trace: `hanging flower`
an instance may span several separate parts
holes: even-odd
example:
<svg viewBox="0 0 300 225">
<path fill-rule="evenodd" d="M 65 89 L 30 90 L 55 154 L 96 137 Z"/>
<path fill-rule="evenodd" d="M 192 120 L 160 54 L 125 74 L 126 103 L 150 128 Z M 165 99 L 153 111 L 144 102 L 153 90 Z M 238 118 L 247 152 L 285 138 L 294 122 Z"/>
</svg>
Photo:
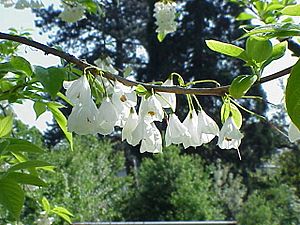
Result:
<svg viewBox="0 0 300 225">
<path fill-rule="evenodd" d="M 102 59 L 100 58 L 95 61 L 94 62 L 101 71 L 102 69 L 102 71 L 110 73 L 114 75 L 118 75 L 120 73 L 113 67 L 112 63 L 113 65 L 113 63 L 112 59 L 108 56 L 104 59 Z"/>
<path fill-rule="evenodd" d="M 146 152 L 155 153 L 161 153 L 162 151 L 162 138 L 160 132 L 153 122 L 152 122 L 146 130 L 144 137 L 142 140 L 140 148 L 140 152 L 142 153 Z"/>
<path fill-rule="evenodd" d="M 288 139 L 289 137 L 290 142 L 294 142 L 300 139 L 300 133 L 299 129 L 295 126 L 295 124 L 291 122 L 289 126 L 288 135 Z"/>
<path fill-rule="evenodd" d="M 174 113 L 176 110 L 176 94 L 174 93 L 160 93 L 160 96 L 158 96 L 158 100 L 159 100 L 163 108 L 171 108 L 173 111 Z M 172 79 L 168 79 L 161 85 L 166 86 L 173 86 L 173 81 Z"/>
<path fill-rule="evenodd" d="M 89 83 L 86 77 L 87 76 L 82 76 L 76 80 L 72 81 L 65 81 L 63 82 L 63 86 L 66 90 L 66 97 L 74 104 L 87 102 L 92 98 L 91 93 L 91 91 Z"/>
<path fill-rule="evenodd" d="M 176 14 L 176 3 L 166 2 L 168 3 L 162 2 L 156 2 L 154 6 L 154 15 L 152 15 L 156 18 L 156 22 L 155 23 L 158 27 L 157 26 L 156 32 L 163 35 L 164 36 L 175 31 L 176 31 L 177 23 L 175 22 Z"/>
<path fill-rule="evenodd" d="M 68 119 L 68 131 L 77 133 L 78 134 L 83 135 L 90 134 L 94 134 L 98 132 L 96 131 L 97 125 L 97 118 L 98 110 L 95 104 L 92 100 L 93 99 L 88 99 L 90 100 L 84 103 L 79 103 L 74 106 L 70 115 Z"/>
<path fill-rule="evenodd" d="M 150 131 L 148 131 L 152 129 L 152 128 L 150 123 L 152 123 L 148 121 L 150 120 L 145 120 L 143 117 L 139 116 L 138 121 L 138 123 L 136 127 L 132 132 L 132 137 L 130 141 L 127 138 L 128 143 L 132 145 L 132 146 L 136 146 L 141 140 L 145 139 Z"/>
<path fill-rule="evenodd" d="M 71 6 L 67 4 L 63 3 L 63 10 L 59 15 L 60 18 L 65 22 L 72 23 L 77 21 L 83 18 L 85 10 L 83 6 L 81 4 L 77 4 L 73 6 Z"/>
<path fill-rule="evenodd" d="M 235 123 L 232 117 L 228 117 L 223 125 L 219 134 L 219 139 L 217 145 L 222 149 L 230 149 L 232 148 L 237 149 L 239 156 L 240 160 L 241 158 L 238 148 L 241 142 L 242 137 L 243 139 L 243 134 L 240 132 Z"/>
<path fill-rule="evenodd" d="M 123 127 L 129 115 L 130 109 L 131 108 L 136 106 L 137 102 L 137 98 L 136 94 L 132 88 L 128 87 L 117 81 L 115 82 L 114 91 L 112 97 L 112 103 L 115 105 L 119 118 L 116 125 L 122 127 Z"/>
<path fill-rule="evenodd" d="M 219 135 L 219 128 L 215 121 L 210 117 L 206 114 L 204 110 L 200 110 L 198 114 L 198 132 L 200 135 L 200 139 L 201 139 L 203 143 L 209 143 L 214 137 Z"/>
<path fill-rule="evenodd" d="M 155 95 L 152 95 L 146 99 L 144 97 L 141 102 L 139 111 L 139 115 L 145 119 L 145 120 L 149 120 L 150 122 L 157 121 L 162 121 L 164 117 L 164 112 L 160 102 L 156 97 Z"/>
<path fill-rule="evenodd" d="M 127 140 L 128 143 L 132 145 L 133 136 L 133 132 L 136 128 L 138 124 L 138 120 L 139 118 L 134 108 L 131 108 L 130 111 L 130 113 L 122 130 L 122 141 Z"/>
<path fill-rule="evenodd" d="M 172 113 L 169 117 L 169 120 L 165 135 L 166 147 L 167 147 L 173 143 L 174 144 L 179 144 L 183 143 L 186 138 L 190 138 L 191 136 L 187 128 L 181 123 L 176 114 Z"/>
<path fill-rule="evenodd" d="M 103 101 L 100 106 L 98 111 L 97 122 L 99 124 L 97 132 L 103 135 L 106 135 L 111 134 L 114 130 L 114 126 L 115 126 L 118 119 L 117 111 L 116 111 L 115 107 L 112 103 L 110 99 L 107 97 L 103 99 Z"/>
<path fill-rule="evenodd" d="M 202 143 L 202 141 L 198 132 L 198 119 L 197 114 L 195 110 L 192 110 L 192 112 L 188 114 L 183 123 L 184 126 L 186 127 L 190 134 L 191 135 L 183 140 L 183 144 L 184 148 L 187 148 L 191 146 L 196 147 L 201 145 Z"/>
</svg>

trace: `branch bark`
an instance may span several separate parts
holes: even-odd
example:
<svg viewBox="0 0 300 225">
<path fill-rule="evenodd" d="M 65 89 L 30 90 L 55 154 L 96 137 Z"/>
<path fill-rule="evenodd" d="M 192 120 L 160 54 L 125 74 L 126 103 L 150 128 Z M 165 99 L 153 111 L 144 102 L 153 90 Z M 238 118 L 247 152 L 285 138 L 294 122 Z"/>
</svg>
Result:
<svg viewBox="0 0 300 225">
<path fill-rule="evenodd" d="M 115 75 L 109 73 L 105 73 L 102 75 L 108 79 L 116 80 L 122 83 L 127 86 L 131 86 L 142 85 L 148 90 L 153 90 L 157 92 L 163 92 L 179 94 L 193 94 L 197 95 L 218 96 L 222 96 L 228 92 L 229 86 L 224 86 L 213 88 L 187 88 L 176 86 L 166 86 L 154 85 L 136 81 L 129 80 L 123 77 Z M 71 63 L 75 64 L 79 68 L 83 70 L 88 67 L 93 66 L 79 59 L 74 56 L 67 53 L 48 46 L 21 36 L 12 35 L 0 32 L 0 39 L 8 40 L 16 42 L 27 45 L 33 47 L 42 51 L 46 54 L 51 54 L 61 58 Z M 283 70 L 267 76 L 260 79 L 259 84 L 267 82 L 281 77 L 290 73 L 292 68 L 292 66 Z M 97 71 L 90 70 L 95 76 Z"/>
</svg>

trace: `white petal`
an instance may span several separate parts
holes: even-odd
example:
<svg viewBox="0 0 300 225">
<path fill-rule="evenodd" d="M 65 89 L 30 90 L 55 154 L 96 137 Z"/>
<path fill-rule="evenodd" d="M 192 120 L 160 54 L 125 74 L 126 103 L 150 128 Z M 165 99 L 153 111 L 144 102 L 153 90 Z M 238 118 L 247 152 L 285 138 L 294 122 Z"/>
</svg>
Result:
<svg viewBox="0 0 300 225">
<path fill-rule="evenodd" d="M 114 126 L 115 126 L 118 119 L 118 116 L 115 107 L 112 103 L 108 97 L 106 97 L 103 101 L 99 108 L 98 113 L 98 119 L 97 119 L 99 124 L 98 129 L 98 133 L 105 135 L 112 133 L 114 130 Z"/>
<path fill-rule="evenodd" d="M 168 146 L 172 144 L 179 144 L 183 143 L 184 139 L 189 137 L 191 136 L 187 129 L 180 121 L 175 113 L 171 114 L 169 118 L 169 122 L 167 127 L 165 136 L 166 146 Z"/>
<path fill-rule="evenodd" d="M 78 134 L 82 135 L 91 134 L 95 134 L 96 132 L 96 127 L 97 125 L 96 120 L 96 116 L 98 111 L 96 106 L 94 102 L 91 100 L 83 104 L 78 104 L 73 107 L 72 111 L 68 119 L 68 131 L 77 133 Z"/>
<path fill-rule="evenodd" d="M 300 133 L 299 129 L 295 126 L 295 124 L 291 122 L 289 126 L 288 135 L 288 139 L 289 137 L 290 142 L 294 142 L 300 139 Z"/>
<path fill-rule="evenodd" d="M 183 123 L 183 124 L 188 130 L 191 136 L 186 138 L 185 138 L 183 142 L 184 148 L 187 148 L 191 146 L 196 147 L 201 145 L 202 143 L 202 141 L 198 132 L 198 118 L 196 113 L 194 109 L 192 112 L 192 114 L 189 113 Z"/>
<path fill-rule="evenodd" d="M 150 97 L 146 99 L 144 97 L 142 100 L 141 105 L 140 103 L 139 115 L 143 117 L 150 122 L 157 121 L 162 121 L 164 117 L 164 112 L 162 107 L 159 101 L 156 97 L 155 95 L 151 95 Z"/>
<path fill-rule="evenodd" d="M 91 91 L 89 83 L 86 77 L 87 76 L 82 76 L 76 80 L 72 81 L 65 81 L 64 80 L 63 85 L 66 90 L 66 97 L 74 104 L 88 102 L 91 98 Z"/>
<path fill-rule="evenodd" d="M 162 151 L 162 140 L 161 135 L 154 123 L 151 123 L 149 127 L 151 129 L 147 129 L 146 134 L 143 139 L 141 143 L 140 150 L 141 153 L 147 152 L 154 153 L 161 153 Z"/>
<path fill-rule="evenodd" d="M 127 120 L 123 128 L 122 133 L 122 141 L 127 140 L 128 143 L 131 144 L 133 139 L 132 132 L 134 131 L 138 124 L 138 119 L 139 119 L 137 114 L 134 108 L 132 108 L 132 111 L 131 111 Z"/>
<path fill-rule="evenodd" d="M 158 100 L 159 100 L 163 108 L 172 108 L 173 112 L 177 111 L 176 110 L 176 97 L 175 93 L 165 93 L 161 92 L 160 95 L 162 96 L 158 96 Z M 172 79 L 168 79 L 161 85 L 166 86 L 175 86 L 173 85 L 173 81 Z"/>
<path fill-rule="evenodd" d="M 213 138 L 219 134 L 219 130 L 218 126 L 215 121 L 204 112 L 204 110 L 201 110 L 198 114 L 198 132 L 201 136 L 203 143 L 209 143 Z"/>
<path fill-rule="evenodd" d="M 218 146 L 223 149 L 229 149 L 233 148 L 238 149 L 239 146 L 243 137 L 243 135 L 239 130 L 235 124 L 235 123 L 232 117 L 228 117 L 223 126 L 221 130 L 219 135 Z"/>
<path fill-rule="evenodd" d="M 138 124 L 132 133 L 132 137 L 131 144 L 129 141 L 128 143 L 134 146 L 135 146 L 145 137 L 148 130 L 151 129 L 150 123 L 143 118 L 139 117 Z"/>
</svg>

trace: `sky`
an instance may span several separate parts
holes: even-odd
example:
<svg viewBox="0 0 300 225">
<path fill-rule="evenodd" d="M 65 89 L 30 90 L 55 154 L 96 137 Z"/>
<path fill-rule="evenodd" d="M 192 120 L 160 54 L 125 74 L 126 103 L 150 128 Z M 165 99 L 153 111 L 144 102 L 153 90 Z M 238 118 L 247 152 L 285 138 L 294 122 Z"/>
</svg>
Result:
<svg viewBox="0 0 300 225">
<path fill-rule="evenodd" d="M 32 34 L 33 39 L 39 42 L 46 44 L 48 40 L 47 35 L 40 35 L 34 25 L 35 15 L 31 11 L 31 9 L 17 10 L 13 8 L 5 8 L 0 4 L 0 32 L 7 32 L 10 27 L 13 27 L 17 29 L 32 29 L 33 35 Z M 51 113 L 47 112 L 42 115 L 36 121 L 34 111 L 32 107 L 34 103 L 27 100 L 22 104 L 14 104 L 14 110 L 16 115 L 20 119 L 26 124 L 31 126 L 35 126 L 42 132 L 46 130 L 47 126 L 47 122 L 51 123 L 52 119 Z M 50 55 L 45 56 L 43 52 L 27 47 L 23 47 L 20 52 L 28 61 L 35 65 L 40 65 L 46 67 L 55 65 L 59 64 L 59 58 L 54 56 Z M 273 80 L 275 81 L 268 82 L 262 85 L 267 94 L 268 101 L 274 104 L 281 104 L 283 97 L 283 91 L 279 80 Z M 264 71 L 263 76 L 268 75 L 286 68 L 292 65 L 297 61 L 297 57 L 292 57 L 290 51 L 285 57 L 278 60 L 270 64 Z M 52 1 L 48 0 L 43 0 L 43 2 L 46 6 L 53 3 L 58 5 L 59 1 L 57 0 Z M 284 84 L 287 76 L 282 79 Z"/>
</svg>

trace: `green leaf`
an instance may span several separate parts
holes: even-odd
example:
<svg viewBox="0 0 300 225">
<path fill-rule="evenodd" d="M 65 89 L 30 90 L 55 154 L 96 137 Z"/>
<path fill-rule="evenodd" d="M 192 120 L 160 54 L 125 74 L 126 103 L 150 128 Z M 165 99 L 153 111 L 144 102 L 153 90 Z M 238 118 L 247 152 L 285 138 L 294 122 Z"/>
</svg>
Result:
<svg viewBox="0 0 300 225">
<path fill-rule="evenodd" d="M 253 15 L 248 13 L 243 12 L 239 14 L 236 18 L 238 21 L 249 20 L 255 18 L 257 18 Z"/>
<path fill-rule="evenodd" d="M 36 114 L 36 119 L 45 112 L 47 107 L 45 103 L 38 101 L 34 103 L 33 107 Z"/>
<path fill-rule="evenodd" d="M 288 44 L 287 41 L 285 41 L 280 43 L 279 43 L 274 46 L 273 47 L 272 54 L 270 58 L 264 62 L 263 67 L 265 67 L 269 64 L 274 60 L 276 60 L 284 56 Z"/>
<path fill-rule="evenodd" d="M 284 8 L 284 5 L 280 4 L 275 4 L 277 3 L 268 5 L 267 9 L 265 10 L 267 11 L 271 11 L 278 10 Z"/>
<path fill-rule="evenodd" d="M 165 39 L 166 35 L 165 33 L 158 33 L 157 36 L 157 40 L 158 38 L 159 42 L 161 42 Z"/>
<path fill-rule="evenodd" d="M 49 93 L 52 99 L 54 99 L 62 87 L 62 86 L 67 74 L 65 70 L 61 68 L 51 67 L 47 68 L 47 69 L 40 66 L 36 66 L 34 70 L 37 78 L 42 84 L 47 92 Z"/>
<path fill-rule="evenodd" d="M 11 58 L 10 63 L 12 66 L 16 71 L 24 73 L 27 76 L 31 76 L 33 72 L 32 69 L 31 65 L 27 60 L 22 57 L 18 56 L 15 56 Z"/>
<path fill-rule="evenodd" d="M 15 181 L 16 182 L 21 184 L 25 184 L 37 186 L 47 186 L 47 184 L 42 180 L 39 177 L 29 174 L 17 172 L 10 172 L 12 173 L 7 173 L 9 174 L 5 177 Z"/>
<path fill-rule="evenodd" d="M 281 11 L 282 14 L 292 16 L 300 16 L 300 4 L 296 4 L 298 5 L 291 5 L 287 6 L 283 9 Z"/>
<path fill-rule="evenodd" d="M 43 197 L 41 202 L 42 202 L 43 209 L 45 210 L 48 215 L 51 210 L 51 207 L 49 201 L 44 197 Z"/>
<path fill-rule="evenodd" d="M 233 104 L 229 102 L 224 102 L 224 103 L 221 108 L 221 119 L 222 123 L 225 123 L 226 119 L 230 116 L 232 117 L 238 129 L 242 126 L 242 116 L 238 108 Z"/>
<path fill-rule="evenodd" d="M 14 218 L 14 219 L 18 220 L 19 216 L 20 216 L 21 210 L 25 200 L 25 196 L 23 191 L 19 184 L 16 182 L 12 180 L 5 178 L 0 180 L 0 204 L 4 205 L 5 210 L 6 208 Z"/>
<path fill-rule="evenodd" d="M 54 207 L 53 210 L 54 212 L 58 212 L 71 216 L 73 216 L 73 214 L 65 208 L 63 207 Z"/>
<path fill-rule="evenodd" d="M 73 216 L 68 210 L 62 207 L 56 207 L 54 208 L 50 211 L 56 214 L 62 218 L 66 221 L 71 224 L 72 222 L 70 216 Z"/>
<path fill-rule="evenodd" d="M 34 160 L 29 160 L 31 161 L 27 161 L 25 162 L 19 163 L 9 168 L 7 172 L 12 172 L 25 169 L 38 168 L 42 168 L 46 167 L 46 169 L 50 167 L 54 168 L 53 167 L 50 163 L 44 161 Z"/>
<path fill-rule="evenodd" d="M 125 78 L 129 76 L 133 70 L 132 67 L 128 66 L 130 67 L 126 67 L 123 73 L 123 75 Z"/>
<path fill-rule="evenodd" d="M 0 155 L 4 152 L 5 152 L 7 148 L 9 145 L 9 141 L 5 140 L 4 140 L 0 142 Z"/>
<path fill-rule="evenodd" d="M 248 38 L 246 42 L 246 52 L 248 57 L 258 63 L 260 63 L 266 60 L 271 57 L 273 47 L 271 41 L 260 37 L 254 36 L 252 36 Z"/>
<path fill-rule="evenodd" d="M 300 60 L 298 60 L 298 61 L 295 66 L 294 66 L 288 79 L 286 90 L 286 94 L 285 98 L 286 102 L 286 106 L 288 114 L 294 124 L 300 129 L 300 118 L 299 114 L 300 110 Z"/>
<path fill-rule="evenodd" d="M 241 59 L 245 61 L 247 61 L 247 57 L 245 53 L 244 49 L 241 48 L 237 46 L 231 44 L 225 43 L 219 41 L 213 40 L 206 40 L 206 43 L 208 47 L 212 50 L 229 56 Z"/>
<path fill-rule="evenodd" d="M 20 152 L 37 153 L 44 153 L 44 149 L 43 151 L 41 148 L 34 144 L 28 141 L 14 138 L 6 138 L 6 140 L 10 143 L 6 150 L 6 151 L 15 152 Z"/>
<path fill-rule="evenodd" d="M 5 117 L 1 119 L 0 120 L 0 137 L 2 137 L 6 136 L 11 132 L 13 124 L 13 117 L 14 116 L 10 115 Z"/>
<path fill-rule="evenodd" d="M 241 76 L 237 76 L 232 82 L 229 89 L 229 94 L 233 97 L 237 99 L 238 98 L 240 98 L 246 94 L 247 92 L 257 80 L 257 75 L 239 75 Z"/>
<path fill-rule="evenodd" d="M 62 130 L 70 144 L 71 149 L 73 150 L 73 146 L 72 133 L 67 131 L 67 120 L 65 116 L 64 117 L 63 113 L 58 109 L 62 107 L 61 106 L 54 102 L 48 102 L 47 105 L 49 109 L 52 113 L 54 117 L 54 118 Z"/>
<path fill-rule="evenodd" d="M 144 95 L 149 91 L 142 85 L 137 85 L 135 88 L 136 93 L 139 95 Z"/>
</svg>

